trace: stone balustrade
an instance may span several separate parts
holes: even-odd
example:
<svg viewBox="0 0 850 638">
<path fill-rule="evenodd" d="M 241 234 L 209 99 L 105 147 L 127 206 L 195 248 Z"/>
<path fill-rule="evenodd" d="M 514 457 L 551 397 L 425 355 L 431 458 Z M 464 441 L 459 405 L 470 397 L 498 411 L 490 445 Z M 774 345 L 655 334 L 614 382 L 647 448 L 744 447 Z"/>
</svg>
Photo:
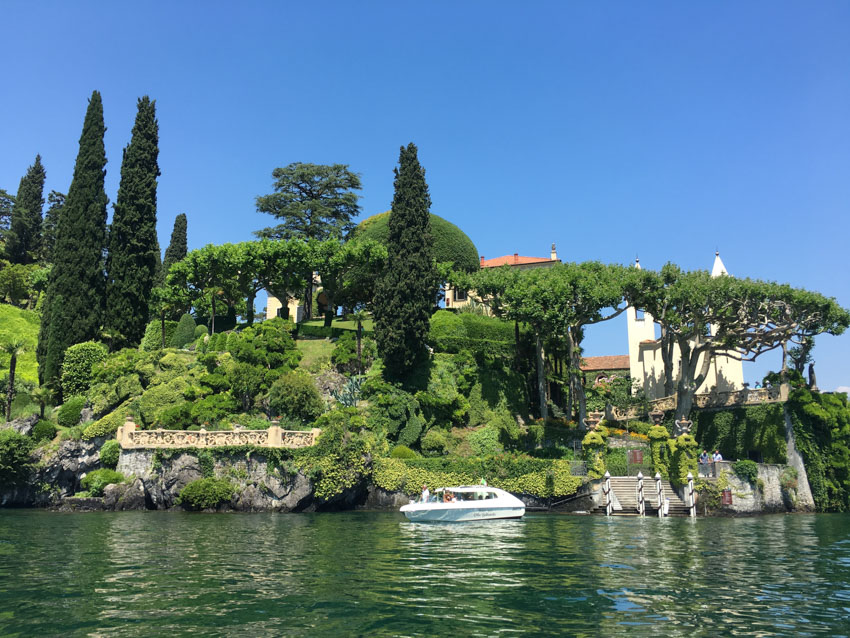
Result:
<svg viewBox="0 0 850 638">
<path fill-rule="evenodd" d="M 308 431 L 288 431 L 274 424 L 265 430 L 253 430 L 237 429 L 230 431 L 217 431 L 149 430 L 138 430 L 135 423 L 129 420 L 117 431 L 117 438 L 121 449 L 128 449 L 186 448 L 184 447 L 205 448 L 228 446 L 251 446 L 277 448 L 300 448 L 314 445 L 321 431 L 318 427 Z"/>
<path fill-rule="evenodd" d="M 786 383 L 776 387 L 752 389 L 747 388 L 737 391 L 713 392 L 694 395 L 694 408 L 705 409 L 777 403 L 787 401 L 790 389 Z M 673 395 L 649 401 L 650 412 L 657 411 L 665 412 L 675 410 L 677 406 L 677 395 Z M 639 418 L 640 414 L 638 410 L 633 409 L 625 412 L 616 411 L 614 417 L 620 420 Z"/>
</svg>

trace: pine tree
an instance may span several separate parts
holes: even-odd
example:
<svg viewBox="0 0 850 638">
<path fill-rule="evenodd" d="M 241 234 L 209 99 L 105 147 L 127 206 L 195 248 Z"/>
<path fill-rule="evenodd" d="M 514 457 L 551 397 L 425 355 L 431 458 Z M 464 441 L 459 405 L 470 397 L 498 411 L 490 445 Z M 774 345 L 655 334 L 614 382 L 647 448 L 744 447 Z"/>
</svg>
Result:
<svg viewBox="0 0 850 638">
<path fill-rule="evenodd" d="M 48 208 L 45 213 L 42 225 L 41 261 L 48 264 L 52 263 L 53 253 L 59 217 L 64 206 L 66 197 L 64 194 L 57 191 L 51 191 L 47 198 Z"/>
<path fill-rule="evenodd" d="M 90 99 L 83 126 L 73 177 L 59 222 L 47 298 L 42 317 L 43 330 L 40 339 L 47 339 L 43 353 L 43 381 L 58 389 L 61 366 L 65 351 L 71 345 L 94 339 L 99 336 L 105 301 L 104 253 L 106 240 L 107 199 L 104 188 L 106 158 L 104 144 L 105 127 L 100 92 L 94 91 Z"/>
<path fill-rule="evenodd" d="M 430 318 L 437 297 L 438 279 L 434 263 L 429 211 L 430 199 L 424 171 L 417 158 L 417 147 L 412 143 L 400 150 L 399 167 L 395 169 L 395 191 L 389 221 L 388 250 L 391 264 L 384 273 L 376 294 L 374 312 L 377 345 L 389 377 L 403 380 L 414 364 L 424 353 Z"/>
<path fill-rule="evenodd" d="M 145 96 L 138 100 L 138 109 L 130 143 L 124 150 L 119 188 L 109 233 L 109 251 L 107 261 L 106 306 L 105 324 L 111 336 L 114 348 L 137 345 L 143 338 L 149 314 L 149 302 L 156 275 L 158 246 L 156 231 L 157 178 L 160 174 L 158 164 L 158 125 L 155 115 L 155 103 Z"/>
<path fill-rule="evenodd" d="M 187 219 L 185 214 L 178 214 L 175 220 L 171 236 L 169 245 L 166 250 L 162 264 L 163 278 L 167 275 L 168 271 L 172 265 L 186 257 L 188 251 L 187 246 Z"/>
<path fill-rule="evenodd" d="M 37 155 L 33 165 L 29 167 L 25 176 L 21 179 L 15 202 L 11 215 L 11 224 L 6 243 L 6 254 L 9 261 L 15 264 L 27 264 L 38 260 L 40 253 L 42 217 L 42 211 L 44 203 L 43 190 L 46 174 L 39 155 Z"/>
</svg>

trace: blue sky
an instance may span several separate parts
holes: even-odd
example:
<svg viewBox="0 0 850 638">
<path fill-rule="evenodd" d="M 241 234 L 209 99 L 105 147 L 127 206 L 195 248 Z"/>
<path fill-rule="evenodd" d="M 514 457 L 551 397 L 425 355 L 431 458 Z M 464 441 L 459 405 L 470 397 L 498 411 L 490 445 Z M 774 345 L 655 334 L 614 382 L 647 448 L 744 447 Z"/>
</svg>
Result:
<svg viewBox="0 0 850 638">
<path fill-rule="evenodd" d="M 717 248 L 731 274 L 776 280 L 820 291 L 850 307 L 845 249 L 850 221 L 850 2 L 583 3 L 551 2 L 303 3 L 173 3 L 7 2 L 1 7 L 5 27 L 0 56 L 4 62 L 0 106 L 0 187 L 13 192 L 37 152 L 47 168 L 47 189 L 68 190 L 87 100 L 94 88 L 102 92 L 107 128 L 107 195 L 115 201 L 122 148 L 128 142 L 139 95 L 156 99 L 160 129 L 159 233 L 164 249 L 176 214 L 188 215 L 190 247 L 247 239 L 273 219 L 255 212 L 254 197 L 271 191 L 271 170 L 292 162 L 346 163 L 363 176 L 363 216 L 387 210 L 392 198 L 392 170 L 401 144 L 416 142 L 431 191 L 434 212 L 463 227 L 487 258 L 512 253 L 545 256 L 554 241 L 562 259 L 630 263 L 638 254 L 644 267 L 657 268 L 670 259 L 688 269 L 710 268 Z M 815 352 L 819 384 L 825 389 L 850 385 L 850 336 L 820 338 Z M 624 317 L 590 331 L 585 345 L 588 356 L 627 352 Z M 744 368 L 749 381 L 778 365 L 778 354 Z"/>
</svg>

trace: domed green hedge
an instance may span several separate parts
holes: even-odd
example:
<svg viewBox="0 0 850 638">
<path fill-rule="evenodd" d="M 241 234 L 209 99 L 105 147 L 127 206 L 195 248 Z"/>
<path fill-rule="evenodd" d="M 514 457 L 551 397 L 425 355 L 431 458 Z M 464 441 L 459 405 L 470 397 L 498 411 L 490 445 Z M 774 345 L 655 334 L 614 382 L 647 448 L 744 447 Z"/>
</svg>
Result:
<svg viewBox="0 0 850 638">
<path fill-rule="evenodd" d="M 475 271 L 481 266 L 478 251 L 472 241 L 459 227 L 431 212 L 430 216 L 432 233 L 434 240 L 434 251 L 437 262 L 453 262 L 456 270 Z M 365 219 L 354 230 L 353 239 L 371 239 L 383 244 L 388 241 L 389 233 L 389 212 L 384 212 Z"/>
</svg>

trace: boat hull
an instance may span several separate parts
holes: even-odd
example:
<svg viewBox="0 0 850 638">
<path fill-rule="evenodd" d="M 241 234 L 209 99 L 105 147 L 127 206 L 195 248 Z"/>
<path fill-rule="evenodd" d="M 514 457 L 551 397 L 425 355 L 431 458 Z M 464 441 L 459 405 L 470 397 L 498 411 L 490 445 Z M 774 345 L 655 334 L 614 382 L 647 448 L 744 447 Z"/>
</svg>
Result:
<svg viewBox="0 0 850 638">
<path fill-rule="evenodd" d="M 482 520 L 511 519 L 523 518 L 525 511 L 525 506 L 489 507 L 472 508 L 454 507 L 449 506 L 444 507 L 433 507 L 423 506 L 417 507 L 410 505 L 403 507 L 402 511 L 410 521 L 419 522 L 462 522 Z"/>
</svg>

